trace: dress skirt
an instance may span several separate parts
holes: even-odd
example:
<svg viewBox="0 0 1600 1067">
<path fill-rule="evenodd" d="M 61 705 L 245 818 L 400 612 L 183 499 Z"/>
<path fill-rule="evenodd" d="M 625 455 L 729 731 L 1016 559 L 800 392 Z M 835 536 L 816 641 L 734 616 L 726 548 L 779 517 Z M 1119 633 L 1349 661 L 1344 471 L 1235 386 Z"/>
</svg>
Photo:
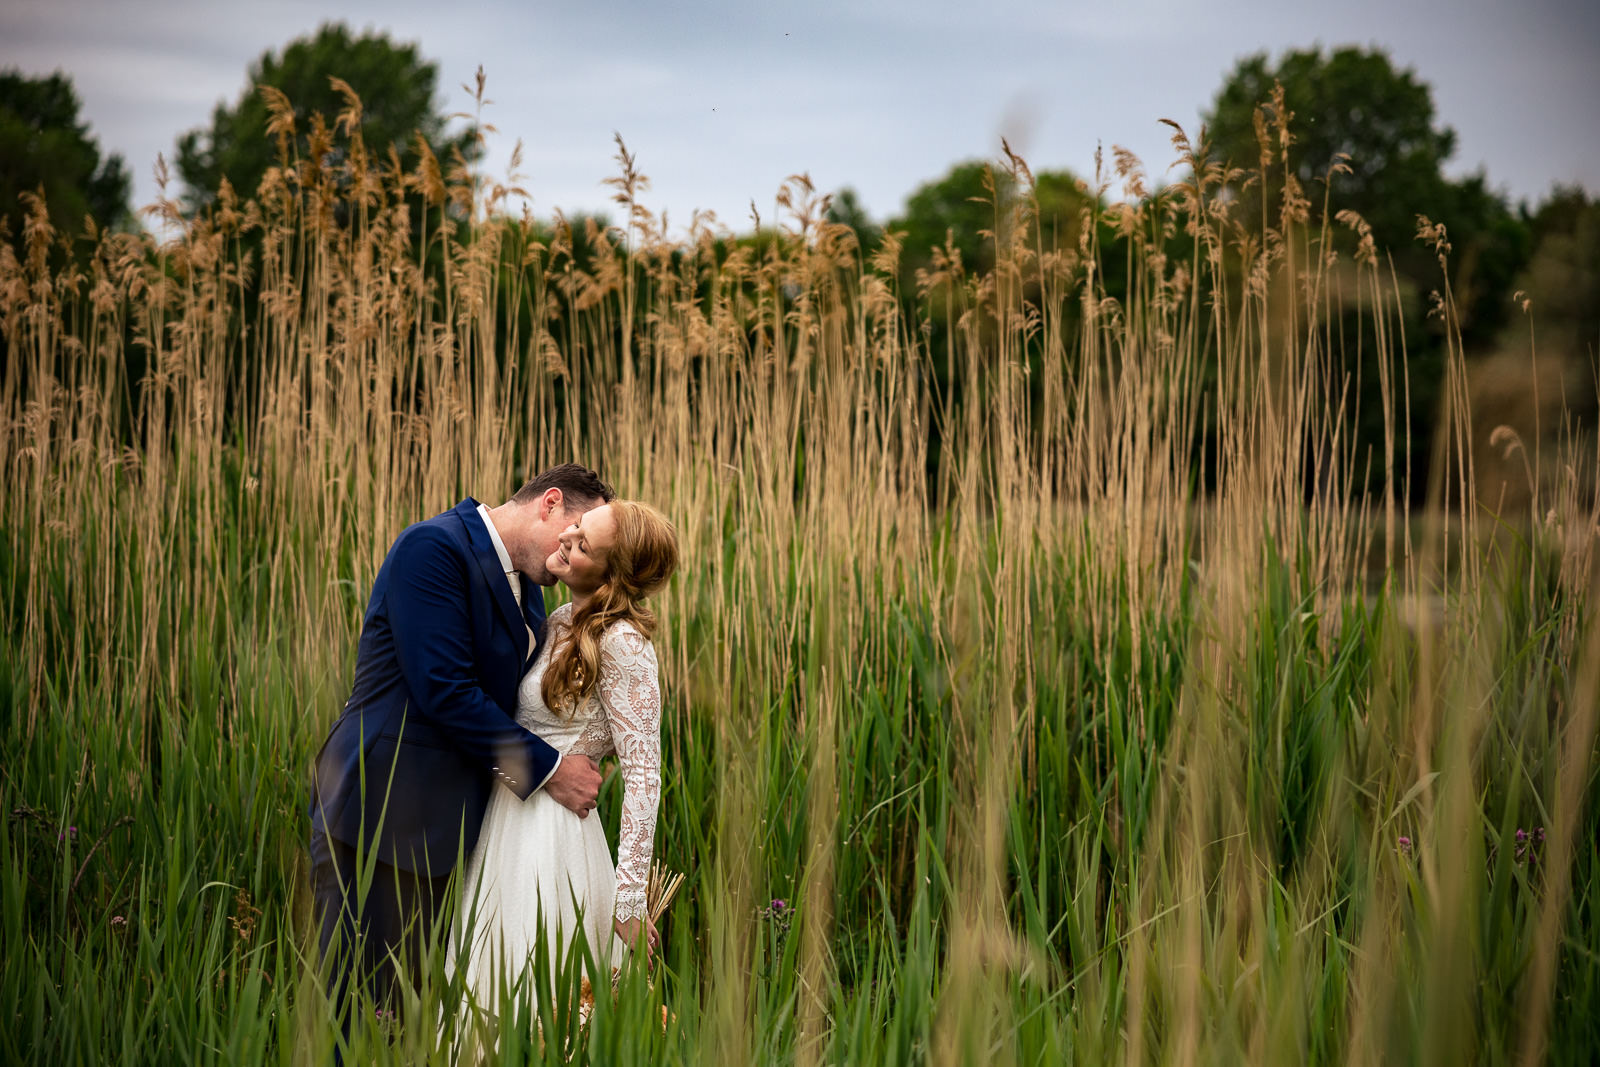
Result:
<svg viewBox="0 0 1600 1067">
<path fill-rule="evenodd" d="M 468 990 L 480 1008 L 494 1011 L 503 989 L 523 980 L 525 995 L 533 989 L 532 968 L 544 957 L 551 981 L 567 963 L 581 927 L 599 975 L 606 975 L 626 952 L 612 927 L 617 882 L 616 871 L 598 809 L 583 820 L 539 790 L 522 801 L 502 785 L 495 785 L 478 840 L 467 864 L 447 963 L 453 973 L 464 967 Z M 457 957 L 458 947 L 469 953 L 464 962 Z"/>
</svg>

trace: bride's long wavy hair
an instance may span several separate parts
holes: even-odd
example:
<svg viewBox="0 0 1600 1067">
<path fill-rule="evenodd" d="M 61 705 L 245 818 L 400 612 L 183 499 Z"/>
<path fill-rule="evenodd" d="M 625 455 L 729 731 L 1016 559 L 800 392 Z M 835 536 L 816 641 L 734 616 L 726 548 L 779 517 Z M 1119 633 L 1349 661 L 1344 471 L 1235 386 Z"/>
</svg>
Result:
<svg viewBox="0 0 1600 1067">
<path fill-rule="evenodd" d="M 568 638 L 556 649 L 540 684 L 545 704 L 559 714 L 571 716 L 594 689 L 600 674 L 601 634 L 620 621 L 630 622 L 648 641 L 658 623 L 654 611 L 643 601 L 665 585 L 678 564 L 677 534 L 670 521 L 648 504 L 617 499 L 609 504 L 616 527 L 616 537 L 606 556 L 605 580 L 582 607 L 573 611 Z"/>
</svg>

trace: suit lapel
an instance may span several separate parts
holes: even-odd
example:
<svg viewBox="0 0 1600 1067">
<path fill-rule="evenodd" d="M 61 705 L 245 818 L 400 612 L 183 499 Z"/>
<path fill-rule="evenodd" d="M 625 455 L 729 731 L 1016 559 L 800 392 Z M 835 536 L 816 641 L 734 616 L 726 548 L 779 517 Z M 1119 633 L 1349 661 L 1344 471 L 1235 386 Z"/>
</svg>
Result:
<svg viewBox="0 0 1600 1067">
<path fill-rule="evenodd" d="M 477 502 L 469 497 L 458 504 L 455 510 L 465 526 L 472 555 L 491 591 L 492 597 L 504 620 L 514 635 L 520 635 L 525 624 L 514 597 L 487 529 L 477 510 Z"/>
</svg>

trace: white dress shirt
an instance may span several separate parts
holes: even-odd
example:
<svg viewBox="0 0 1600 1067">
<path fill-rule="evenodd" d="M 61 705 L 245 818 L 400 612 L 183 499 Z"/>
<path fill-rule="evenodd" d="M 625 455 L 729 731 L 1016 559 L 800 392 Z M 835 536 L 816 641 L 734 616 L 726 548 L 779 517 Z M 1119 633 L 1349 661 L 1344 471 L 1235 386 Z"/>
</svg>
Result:
<svg viewBox="0 0 1600 1067">
<path fill-rule="evenodd" d="M 520 579 L 505 547 L 492 520 L 489 508 L 485 505 L 479 504 L 477 510 L 484 522 L 519 609 L 522 607 L 522 596 Z"/>
<path fill-rule="evenodd" d="M 513 565 L 508 552 L 494 524 L 487 506 L 480 503 L 477 510 L 485 525 L 519 610 L 522 608 L 522 590 L 520 576 Z M 542 788 L 560 765 L 562 755 L 558 750 L 556 762 L 552 765 L 551 773 L 534 789 Z M 533 631 L 528 629 L 529 651 L 533 650 L 535 639 Z"/>
</svg>

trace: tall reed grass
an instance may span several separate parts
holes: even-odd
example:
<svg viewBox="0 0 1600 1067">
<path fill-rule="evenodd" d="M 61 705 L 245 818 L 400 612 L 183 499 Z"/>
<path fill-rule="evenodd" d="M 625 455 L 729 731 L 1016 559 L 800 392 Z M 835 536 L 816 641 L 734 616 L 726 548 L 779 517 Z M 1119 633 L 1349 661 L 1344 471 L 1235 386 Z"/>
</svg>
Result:
<svg viewBox="0 0 1600 1067">
<path fill-rule="evenodd" d="M 895 238 L 867 258 L 803 176 L 779 192 L 776 228 L 737 240 L 702 218 L 680 237 L 646 207 L 646 179 L 620 150 L 617 227 L 544 225 L 506 215 L 512 190 L 427 155 L 408 173 L 362 146 L 356 103 L 246 197 L 224 188 L 211 215 L 187 220 L 163 202 L 174 239 L 105 233 L 85 260 L 61 255 L 41 206 L 0 254 L 1 690 L 11 708 L 0 744 L 2 1056 L 10 1062 L 308 1062 L 326 1057 L 347 1011 L 353 1062 L 446 1062 L 469 1046 L 496 1062 L 1172 1062 L 1590 1062 L 1600 1044 L 1600 816 L 1596 804 L 1595 456 L 1570 440 L 1528 515 L 1487 521 L 1474 498 L 1472 421 L 1459 342 L 1451 343 L 1439 443 L 1405 440 L 1406 345 L 1393 278 L 1355 216 L 1315 228 L 1293 176 L 1277 203 L 1174 131 L 1186 179 L 1152 193 L 1135 160 L 1120 152 L 1073 247 L 1034 225 L 1027 164 L 1006 151 L 993 182 L 994 271 L 974 277 L 950 254 L 900 292 Z M 397 531 L 469 494 L 495 503 L 542 465 L 575 457 L 677 522 L 687 563 L 661 603 L 667 765 L 657 855 L 687 876 L 654 978 L 631 971 L 582 1031 L 560 997 L 507 997 L 500 1020 L 432 1030 L 327 1001 L 315 966 L 305 860 L 308 765 L 346 694 L 363 600 Z M 1353 370 L 1376 351 L 1387 432 L 1382 452 L 1357 452 Z M 1432 446 L 1438 507 L 1411 513 L 1407 455 Z M 435 956 L 412 990 L 424 1009 L 458 998 Z M 1281 167 L 1285 130 L 1262 128 L 1262 167 Z M 1442 268 L 1437 315 L 1454 338 L 1454 311 Z M 1449 236 L 1424 223 L 1442 266 Z"/>
</svg>

